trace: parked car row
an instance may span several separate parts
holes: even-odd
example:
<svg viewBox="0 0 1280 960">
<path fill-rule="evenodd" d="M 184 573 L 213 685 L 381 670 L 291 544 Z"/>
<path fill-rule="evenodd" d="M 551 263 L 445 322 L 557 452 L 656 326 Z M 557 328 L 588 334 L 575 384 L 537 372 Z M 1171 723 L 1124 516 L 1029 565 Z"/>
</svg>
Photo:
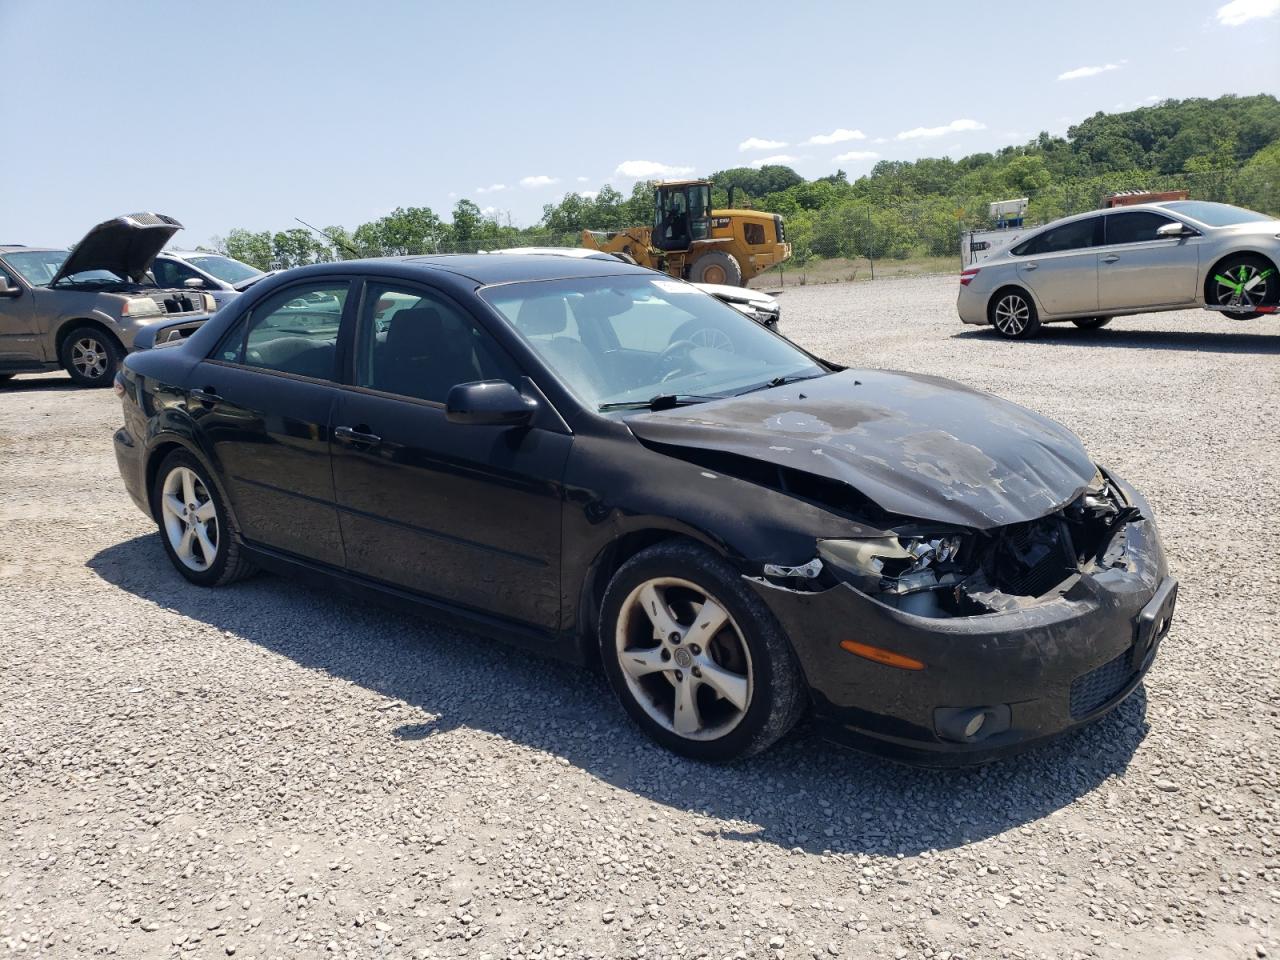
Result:
<svg viewBox="0 0 1280 960">
<path fill-rule="evenodd" d="M 118 217 L 95 226 L 72 250 L 39 248 L 16 245 L 0 246 L 0 383 L 18 373 L 64 368 L 78 384 L 104 387 L 110 384 L 122 357 L 134 347 L 139 333 L 164 320 L 170 337 L 184 335 L 210 314 L 271 274 L 215 252 L 162 249 L 183 225 L 171 217 L 150 212 Z M 778 326 L 778 299 L 763 292 L 723 285 L 693 284 L 771 330 Z M 529 247 L 507 252 L 617 261 L 626 257 L 587 249 Z"/>
<path fill-rule="evenodd" d="M 1201 201 L 1178 200 L 1127 206 L 1065 218 L 1019 236 L 961 273 L 957 308 L 964 324 L 991 325 L 1000 335 L 1012 339 L 1034 338 L 1043 323 L 1070 322 L 1086 330 L 1105 326 L 1116 316 L 1186 309 L 1200 305 L 1225 310 L 1245 320 L 1273 310 L 1280 299 L 1280 220 L 1227 204 Z"/>
</svg>

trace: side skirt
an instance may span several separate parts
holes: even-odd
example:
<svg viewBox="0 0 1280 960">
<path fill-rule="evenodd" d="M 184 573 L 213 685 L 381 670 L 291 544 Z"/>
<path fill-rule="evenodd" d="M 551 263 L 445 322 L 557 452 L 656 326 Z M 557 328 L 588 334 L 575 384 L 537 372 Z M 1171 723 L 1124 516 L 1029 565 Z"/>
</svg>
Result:
<svg viewBox="0 0 1280 960">
<path fill-rule="evenodd" d="M 414 616 L 428 615 L 433 621 L 497 640 L 541 656 L 581 665 L 583 661 L 578 645 L 561 632 L 544 631 L 503 618 L 408 591 L 345 571 L 312 562 L 263 546 L 241 541 L 247 558 L 262 569 L 298 580 L 323 589 L 338 590 L 358 600 L 369 601 Z"/>
</svg>

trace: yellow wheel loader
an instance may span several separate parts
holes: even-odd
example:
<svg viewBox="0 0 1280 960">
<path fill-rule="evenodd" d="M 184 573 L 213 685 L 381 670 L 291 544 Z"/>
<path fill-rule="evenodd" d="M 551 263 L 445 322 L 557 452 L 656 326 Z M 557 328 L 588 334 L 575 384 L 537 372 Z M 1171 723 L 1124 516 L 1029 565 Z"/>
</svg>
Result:
<svg viewBox="0 0 1280 960">
<path fill-rule="evenodd" d="M 629 256 L 641 265 L 695 282 L 743 286 L 759 273 L 790 258 L 792 248 L 786 240 L 782 216 L 757 211 L 732 209 L 734 188 L 730 188 L 729 209 L 711 210 L 711 181 L 703 180 L 659 182 L 656 187 L 653 225 L 606 231 L 583 230 L 583 247 Z"/>
</svg>

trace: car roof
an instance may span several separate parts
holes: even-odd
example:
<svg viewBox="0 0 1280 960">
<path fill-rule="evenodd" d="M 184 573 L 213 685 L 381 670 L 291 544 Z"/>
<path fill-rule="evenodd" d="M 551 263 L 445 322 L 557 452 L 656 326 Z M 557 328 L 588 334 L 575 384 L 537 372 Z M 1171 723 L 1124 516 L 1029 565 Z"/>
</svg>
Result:
<svg viewBox="0 0 1280 960">
<path fill-rule="evenodd" d="M 354 267 L 376 273 L 403 275 L 407 270 L 428 273 L 447 273 L 484 285 L 517 282 L 623 275 L 651 275 L 652 271 L 617 260 L 536 254 L 504 254 L 499 252 L 482 254 L 440 254 L 339 261 L 299 268 L 307 273 L 349 271 Z"/>
<path fill-rule="evenodd" d="M 11 245 L 0 245 L 0 254 L 20 252 L 31 252 L 35 253 L 56 252 L 66 252 L 66 248 L 32 247 L 19 244 L 13 244 Z"/>
</svg>

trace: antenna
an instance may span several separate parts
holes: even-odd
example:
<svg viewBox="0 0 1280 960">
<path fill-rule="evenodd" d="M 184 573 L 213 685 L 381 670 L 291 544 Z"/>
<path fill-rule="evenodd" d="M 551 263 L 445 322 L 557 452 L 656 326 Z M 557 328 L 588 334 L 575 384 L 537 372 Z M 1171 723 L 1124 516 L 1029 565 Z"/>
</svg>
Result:
<svg viewBox="0 0 1280 960">
<path fill-rule="evenodd" d="M 316 227 L 301 219 L 295 216 L 295 220 L 304 226 L 323 237 L 335 246 L 340 247 L 356 258 L 361 258 L 361 254 L 347 243 L 338 240 L 329 233 Z"/>
</svg>

